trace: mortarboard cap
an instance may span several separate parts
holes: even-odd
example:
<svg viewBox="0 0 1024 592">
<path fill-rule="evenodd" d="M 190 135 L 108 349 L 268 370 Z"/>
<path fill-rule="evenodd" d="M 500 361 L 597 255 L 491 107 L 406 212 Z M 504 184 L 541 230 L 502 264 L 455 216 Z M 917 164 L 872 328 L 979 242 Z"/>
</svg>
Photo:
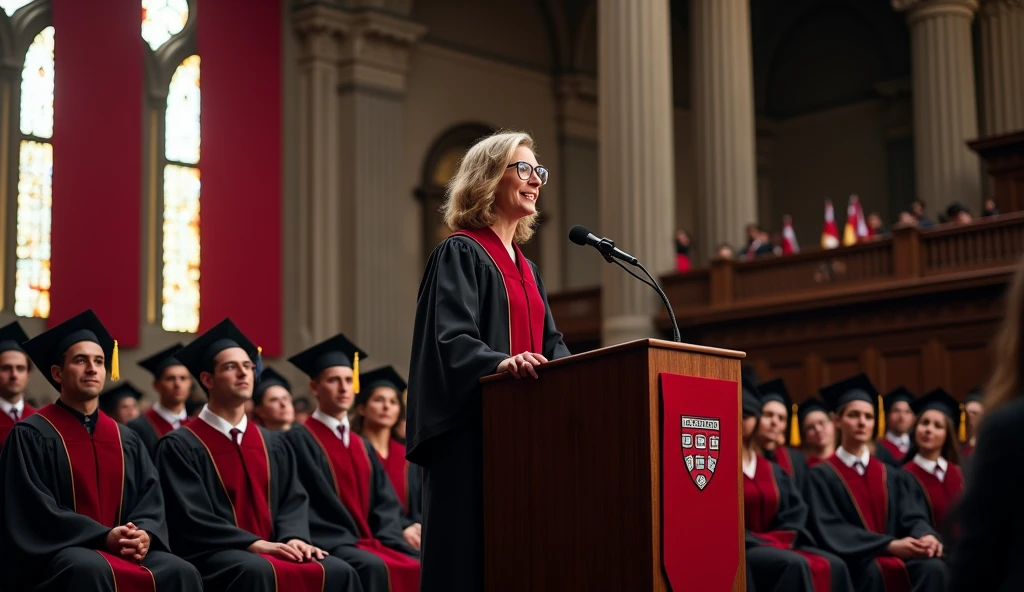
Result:
<svg viewBox="0 0 1024 592">
<path fill-rule="evenodd" d="M 797 417 L 797 406 L 791 400 L 783 379 L 779 378 L 761 384 L 757 387 L 761 394 L 762 402 L 762 406 L 769 401 L 776 401 L 782 404 L 786 408 L 789 426 L 788 442 L 791 446 L 798 447 L 801 445 L 800 438 L 800 432 Z"/>
<path fill-rule="evenodd" d="M 153 375 L 155 379 L 159 380 L 166 369 L 173 366 L 183 365 L 174 355 L 184 347 L 179 342 L 173 345 L 150 356 L 138 362 L 139 366 L 145 369 Z"/>
<path fill-rule="evenodd" d="M 22 348 L 54 388 L 60 392 L 60 383 L 53 379 L 50 369 L 53 365 L 62 365 L 64 354 L 75 344 L 86 341 L 98 344 L 103 350 L 106 362 L 110 368 L 110 378 L 113 382 L 119 379 L 117 343 L 110 335 L 93 311 L 89 309 L 23 343 Z"/>
<path fill-rule="evenodd" d="M 967 394 L 965 398 L 965 402 L 983 402 L 984 394 L 983 388 L 979 386 L 972 388 Z"/>
<path fill-rule="evenodd" d="M 761 414 L 762 403 L 760 394 L 756 385 L 748 376 L 744 376 L 742 380 L 742 418 L 754 416 L 759 417 Z"/>
<path fill-rule="evenodd" d="M 252 343 L 237 327 L 230 319 L 225 319 L 218 324 L 175 353 L 174 357 L 188 369 L 205 393 L 206 389 L 199 378 L 203 372 L 212 372 L 215 365 L 215 359 L 218 354 L 227 349 L 237 347 L 243 349 L 246 353 L 257 365 L 256 377 L 258 381 L 259 371 L 259 348 Z"/>
<path fill-rule="evenodd" d="M 19 322 L 15 321 L 0 328 L 0 353 L 8 351 L 16 351 L 25 353 L 21 345 L 29 339 Z"/>
<path fill-rule="evenodd" d="M 262 404 L 263 395 L 268 388 L 272 386 L 281 386 L 291 394 L 291 386 L 289 381 L 282 375 L 271 368 L 268 367 L 263 369 L 258 382 L 253 391 L 253 399 L 254 405 L 258 406 Z"/>
<path fill-rule="evenodd" d="M 402 393 L 407 389 L 407 384 L 392 366 L 387 366 L 375 370 L 363 373 L 360 377 L 361 390 L 360 395 L 356 397 L 355 404 L 365 404 L 375 388 L 382 387 L 388 387 L 393 388 L 401 400 Z"/>
<path fill-rule="evenodd" d="M 137 401 L 142 398 L 143 393 L 129 382 L 126 381 L 104 392 L 99 395 L 99 404 L 102 410 L 109 415 L 115 408 L 121 399 L 131 397 Z"/>
<path fill-rule="evenodd" d="M 344 335 L 340 333 L 290 357 L 288 361 L 315 380 L 323 370 L 333 367 L 347 367 L 353 369 L 354 379 L 354 390 L 357 395 L 360 391 L 359 376 L 359 361 L 368 357 L 367 353 L 361 350 Z"/>
<path fill-rule="evenodd" d="M 859 400 L 878 406 L 879 393 L 865 373 L 860 373 L 856 375 L 818 389 L 828 411 L 835 412 L 848 403 Z"/>
<path fill-rule="evenodd" d="M 891 410 L 894 405 L 899 402 L 907 402 L 913 409 L 913 403 L 916 397 L 910 390 L 903 386 L 899 386 L 884 395 L 883 399 L 885 411 Z"/>
<path fill-rule="evenodd" d="M 928 410 L 937 410 L 943 413 L 952 419 L 955 426 L 959 426 L 960 420 L 960 403 L 948 393 L 945 389 L 938 388 L 929 392 L 912 402 L 912 408 L 915 414 L 919 415 Z"/>
<path fill-rule="evenodd" d="M 797 414 L 799 423 L 801 426 L 808 415 L 815 411 L 820 411 L 828 413 L 824 403 L 821 399 L 815 398 L 809 398 L 799 405 Z"/>
</svg>

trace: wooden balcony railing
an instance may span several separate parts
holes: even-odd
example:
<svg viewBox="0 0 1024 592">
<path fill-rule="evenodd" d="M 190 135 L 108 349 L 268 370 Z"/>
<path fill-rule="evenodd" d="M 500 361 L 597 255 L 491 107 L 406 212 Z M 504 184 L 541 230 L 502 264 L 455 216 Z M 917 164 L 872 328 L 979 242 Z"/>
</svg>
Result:
<svg viewBox="0 0 1024 592">
<path fill-rule="evenodd" d="M 910 227 L 895 228 L 893 237 L 830 250 L 812 248 L 796 255 L 766 258 L 748 262 L 716 260 L 708 267 L 681 274 L 664 275 L 660 280 L 682 324 L 695 325 L 712 318 L 723 318 L 742 311 L 745 317 L 755 317 L 763 307 L 809 303 L 852 294 L 860 301 L 869 300 L 889 291 L 962 280 L 980 274 L 1008 274 L 1024 252 L 1024 212 L 1017 212 L 962 225 L 947 224 L 925 229 Z M 599 340 L 601 332 L 600 288 L 550 295 L 552 312 L 560 329 L 572 341 Z M 664 313 L 658 313 L 658 326 L 667 326 Z"/>
</svg>

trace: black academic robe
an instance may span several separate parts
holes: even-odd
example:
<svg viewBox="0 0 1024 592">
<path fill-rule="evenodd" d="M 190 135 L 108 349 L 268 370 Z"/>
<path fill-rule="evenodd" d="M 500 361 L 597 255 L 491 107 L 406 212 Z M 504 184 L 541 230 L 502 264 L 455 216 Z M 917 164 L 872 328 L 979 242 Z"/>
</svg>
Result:
<svg viewBox="0 0 1024 592">
<path fill-rule="evenodd" d="M 230 462 L 241 463 L 221 448 L 235 445 L 221 433 L 209 435 L 212 428 L 201 419 L 196 419 L 162 438 L 157 448 L 157 465 L 164 488 L 170 537 L 176 552 L 196 566 L 202 576 L 205 589 L 226 592 L 276 592 L 279 579 L 297 578 L 280 573 L 301 563 L 285 567 L 267 557 L 246 550 L 251 544 L 261 539 L 281 543 L 294 539 L 310 542 L 308 497 L 298 478 L 295 455 L 281 433 L 269 431 L 250 423 L 243 436 L 243 447 L 249 441 L 247 436 L 261 436 L 266 465 L 240 468 L 249 476 L 261 474 L 266 478 L 265 491 L 261 485 L 259 495 L 265 495 L 265 506 L 255 505 L 256 494 L 229 496 L 230 489 L 228 473 Z M 360 589 L 357 575 L 351 567 L 336 557 L 328 557 L 319 562 L 323 569 L 317 576 L 321 591 L 356 591 Z M 269 532 L 256 534 L 242 521 L 246 511 L 243 505 L 262 509 L 251 513 L 264 523 Z M 289 590 L 307 590 L 312 586 L 301 587 L 292 579 Z"/>
<path fill-rule="evenodd" d="M 169 552 L 163 496 L 155 467 L 136 434 L 101 413 L 91 436 L 76 417 L 58 405 L 50 405 L 14 426 L 0 456 L 2 527 L 0 531 L 0 573 L 4 573 L 3 589 L 14 591 L 114 590 L 115 584 L 123 592 L 138 590 L 198 590 L 203 585 L 195 568 Z M 111 529 L 131 522 L 150 536 L 150 549 L 141 567 L 106 553 L 105 540 Z M 121 484 L 121 490 L 111 499 L 109 484 Z M 85 513 L 105 516 L 102 523 Z M 116 460 L 119 447 L 123 461 Z M 71 462 L 78 463 L 74 474 Z M 103 510 L 105 505 L 116 511 Z"/>
<path fill-rule="evenodd" d="M 866 474 L 862 477 L 842 463 L 836 455 L 810 470 L 806 491 L 811 516 L 808 522 L 811 532 L 820 546 L 838 555 L 846 561 L 858 591 L 871 592 L 882 590 L 886 592 L 927 592 L 944 589 L 947 578 L 946 568 L 941 559 L 913 559 L 905 562 L 888 554 L 886 547 L 894 540 L 908 536 L 918 538 L 929 534 L 939 536 L 931 525 L 927 510 L 918 503 L 918 498 L 910 492 L 909 475 L 880 462 L 869 461 Z"/>
<path fill-rule="evenodd" d="M 808 469 L 807 461 L 804 455 L 801 451 L 784 446 L 780 446 L 774 450 L 764 452 L 764 457 L 777 465 L 792 479 L 796 486 L 798 491 L 802 491 L 804 486 Z"/>
<path fill-rule="evenodd" d="M 422 523 L 422 468 L 411 462 L 408 467 L 407 478 L 407 508 L 403 514 L 402 521 L 403 529 L 414 524 Z"/>
<path fill-rule="evenodd" d="M 173 426 L 160 416 L 154 409 L 150 408 L 128 423 L 127 426 L 138 434 L 141 440 L 145 446 L 151 457 L 155 457 L 156 446 L 160 438 L 174 430 Z"/>
<path fill-rule="evenodd" d="M 893 454 L 888 446 L 881 445 L 876 443 L 876 444 L 873 456 L 888 466 L 897 469 L 901 468 L 902 464 L 902 455 L 898 457 L 893 455 Z"/>
<path fill-rule="evenodd" d="M 848 569 L 840 558 L 830 553 L 814 548 L 815 541 L 806 528 L 808 508 L 788 475 L 777 465 L 758 456 L 754 479 L 744 475 L 744 513 L 746 529 L 746 560 L 753 580 L 748 582 L 748 590 L 752 585 L 760 589 L 782 592 L 852 592 L 853 588 Z"/>
<path fill-rule="evenodd" d="M 960 535 L 951 564 L 950 592 L 1006 592 L 1024 590 L 1024 562 L 1019 560 L 1024 554 L 1024 503 L 1024 476 L 1021 472 L 1024 460 L 1024 398 L 1017 398 L 986 415 L 970 458 L 971 466 L 965 473 L 966 482 L 962 500 L 955 514 L 959 519 Z"/>
<path fill-rule="evenodd" d="M 313 544 L 350 563 L 359 572 L 364 592 L 404 592 L 418 588 L 419 571 L 418 552 L 407 545 L 403 536 L 401 505 L 373 448 L 365 439 L 353 434 L 349 447 L 367 464 L 360 463 L 358 470 L 368 472 L 366 484 L 360 476 L 352 474 L 355 463 L 333 462 L 324 447 L 333 443 L 319 441 L 308 425 L 319 420 L 310 417 L 306 425 L 297 425 L 287 432 L 287 438 L 295 452 L 298 476 L 310 499 L 309 526 Z M 355 516 L 344 502 L 357 499 L 366 503 L 366 513 Z M 327 438 L 336 438 L 326 427 L 320 424 Z M 344 499 L 339 494 L 339 488 L 347 488 Z M 354 492 L 357 483 L 365 486 Z M 396 557 L 395 552 L 408 557 Z"/>
<path fill-rule="evenodd" d="M 495 372 L 499 364 L 511 355 L 531 349 L 551 360 L 570 355 L 550 313 L 542 280 L 535 266 L 519 253 L 518 262 L 528 264 L 529 269 L 514 264 L 501 244 L 496 246 L 479 230 L 480 241 L 463 236 L 450 236 L 432 252 L 419 288 L 408 391 L 407 458 L 423 468 L 422 590 L 475 591 L 482 589 L 482 442 L 479 379 Z M 538 331 L 528 336 L 533 345 L 525 345 L 517 327 L 523 319 L 512 318 L 513 310 L 524 310 L 510 299 L 510 293 L 519 298 L 526 287 L 535 285 L 544 309 Z M 529 281 L 514 278 L 519 274 L 531 276 Z M 511 278 L 509 292 L 505 288 L 505 277 Z M 535 306 L 528 314 L 540 313 Z"/>
</svg>

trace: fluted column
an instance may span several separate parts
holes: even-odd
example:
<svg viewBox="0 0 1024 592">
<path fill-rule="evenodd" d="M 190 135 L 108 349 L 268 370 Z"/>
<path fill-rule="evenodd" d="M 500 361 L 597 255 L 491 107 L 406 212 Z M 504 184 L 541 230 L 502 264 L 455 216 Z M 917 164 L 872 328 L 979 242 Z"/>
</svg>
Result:
<svg viewBox="0 0 1024 592">
<path fill-rule="evenodd" d="M 739 247 L 745 242 L 744 226 L 758 220 L 757 171 L 755 157 L 755 129 L 752 82 L 749 0 L 691 0 L 692 68 L 692 91 L 698 205 L 702 224 L 697 237 L 705 257 L 714 254 L 718 245 L 724 242 Z"/>
<path fill-rule="evenodd" d="M 668 0 L 623 1 L 619 0 L 598 0 L 598 42 L 599 46 L 598 107 L 601 229 L 596 232 L 614 238 L 619 246 L 639 258 L 653 275 L 671 270 L 674 211 L 674 177 L 671 54 L 669 27 L 670 20 Z M 602 274 L 603 341 L 607 344 L 654 336 L 653 321 L 657 297 L 650 289 L 615 267 L 606 264 Z"/>
<path fill-rule="evenodd" d="M 402 186 L 405 79 L 411 47 L 424 32 L 423 27 L 405 19 L 373 11 L 352 12 L 325 5 L 312 5 L 297 12 L 296 22 L 315 22 L 321 27 L 305 34 L 306 46 L 325 44 L 324 58 L 303 65 L 303 106 L 310 110 L 303 115 L 302 165 L 308 178 L 300 181 L 300 224 L 307 232 L 301 232 L 296 264 L 306 267 L 300 280 L 300 306 L 309 307 L 302 321 L 309 344 L 341 330 L 370 354 L 369 367 L 393 363 L 403 375 L 407 369 L 415 304 L 414 298 L 420 274 L 417 240 L 404 240 L 400 228 L 415 227 L 415 220 L 405 220 L 402 216 L 413 216 L 411 196 Z"/>
<path fill-rule="evenodd" d="M 966 141 L 978 138 L 977 112 L 971 34 L 971 22 L 978 7 L 978 0 L 892 0 L 896 9 L 906 11 L 912 39 L 912 78 L 916 174 L 918 197 L 933 205 L 933 211 L 944 209 L 950 202 L 960 201 L 978 213 L 981 200 L 981 166 L 977 156 L 966 145 Z"/>
<path fill-rule="evenodd" d="M 1024 130 L 1024 0 L 983 0 L 980 12 L 980 20 L 982 83 L 982 119 L 984 135 L 995 135 Z"/>
</svg>

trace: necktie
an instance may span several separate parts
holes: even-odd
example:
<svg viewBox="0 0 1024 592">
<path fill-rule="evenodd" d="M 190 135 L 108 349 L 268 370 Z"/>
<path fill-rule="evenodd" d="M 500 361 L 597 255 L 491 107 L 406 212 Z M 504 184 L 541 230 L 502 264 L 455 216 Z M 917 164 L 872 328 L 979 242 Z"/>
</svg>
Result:
<svg viewBox="0 0 1024 592">
<path fill-rule="evenodd" d="M 231 428 L 230 433 L 232 440 L 236 445 L 240 446 L 241 440 L 241 436 L 242 432 L 236 428 Z"/>
<path fill-rule="evenodd" d="M 940 467 L 936 466 L 934 474 L 937 479 L 941 482 L 945 481 L 944 480 L 944 472 Z"/>
<path fill-rule="evenodd" d="M 342 424 L 338 426 L 338 430 L 341 440 L 345 445 L 345 437 L 347 429 L 345 425 L 343 424 Z"/>
<path fill-rule="evenodd" d="M 858 460 L 857 462 L 856 460 L 854 467 L 858 474 L 862 476 L 865 474 L 866 470 L 865 464 Z"/>
<path fill-rule="evenodd" d="M 13 408 L 12 408 L 9 413 L 9 414 L 14 422 L 18 422 L 19 418 L 17 409 Z"/>
</svg>

